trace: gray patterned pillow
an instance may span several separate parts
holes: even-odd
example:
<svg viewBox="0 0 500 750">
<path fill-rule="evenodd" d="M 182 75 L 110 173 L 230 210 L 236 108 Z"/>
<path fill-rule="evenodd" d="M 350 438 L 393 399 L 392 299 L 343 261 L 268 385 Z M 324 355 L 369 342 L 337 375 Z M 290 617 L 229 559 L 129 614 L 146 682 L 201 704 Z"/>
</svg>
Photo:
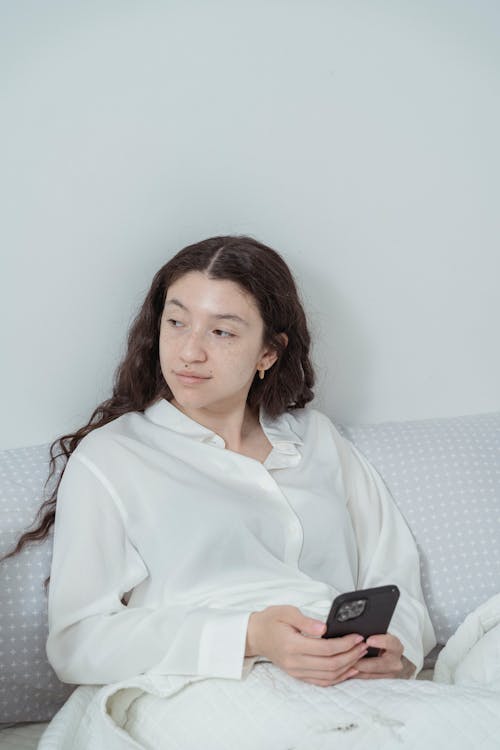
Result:
<svg viewBox="0 0 500 750">
<path fill-rule="evenodd" d="M 52 549 L 52 532 L 44 541 L 30 544 L 14 557 L 0 562 L 0 723 L 12 723 L 30 721 L 49 721 L 76 686 L 62 684 L 47 661 L 45 647 L 47 636 L 47 600 L 43 584 L 49 574 Z M 0 451 L 0 556 L 11 550 L 21 534 L 30 527 L 43 500 L 43 487 L 48 474 L 48 445 Z"/>
<path fill-rule="evenodd" d="M 423 591 L 439 644 L 444 644 L 469 613 L 493 595 L 500 592 L 500 412 L 454 418 L 385 423 L 367 426 L 345 427 L 344 432 L 378 470 L 412 531 L 420 552 Z"/>
</svg>

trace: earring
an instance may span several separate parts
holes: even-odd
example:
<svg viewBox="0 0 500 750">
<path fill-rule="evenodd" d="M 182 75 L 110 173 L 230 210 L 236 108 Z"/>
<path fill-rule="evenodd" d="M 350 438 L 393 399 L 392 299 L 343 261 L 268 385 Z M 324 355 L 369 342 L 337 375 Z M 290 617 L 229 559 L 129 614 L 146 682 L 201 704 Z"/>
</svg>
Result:
<svg viewBox="0 0 500 750">
<path fill-rule="evenodd" d="M 265 369 L 260 369 L 258 370 L 259 374 L 259 378 L 262 380 L 264 379 L 265 373 Z"/>
</svg>

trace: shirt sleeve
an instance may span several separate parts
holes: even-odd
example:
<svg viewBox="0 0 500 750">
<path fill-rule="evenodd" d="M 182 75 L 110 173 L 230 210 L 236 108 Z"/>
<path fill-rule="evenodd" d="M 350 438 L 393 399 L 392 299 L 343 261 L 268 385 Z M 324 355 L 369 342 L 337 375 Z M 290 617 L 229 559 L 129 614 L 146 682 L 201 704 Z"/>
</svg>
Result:
<svg viewBox="0 0 500 750">
<path fill-rule="evenodd" d="M 398 585 L 400 597 L 387 632 L 398 637 L 404 648 L 404 656 L 417 666 L 414 676 L 422 669 L 424 656 L 436 645 L 436 639 L 421 587 L 419 555 L 415 541 L 407 524 L 378 473 L 357 448 L 347 440 L 343 440 L 343 460 L 347 493 L 347 507 L 350 514 L 357 543 L 358 557 L 357 589 L 361 589 L 390 584 Z"/>
<path fill-rule="evenodd" d="M 70 457 L 59 487 L 55 520 L 53 553 L 48 601 L 49 630 L 46 649 L 48 659 L 61 681 L 76 684 L 107 684 L 145 673 L 212 676 L 240 679 L 243 673 L 245 646 L 249 612 L 208 607 L 170 606 L 160 603 L 158 607 L 127 606 L 121 601 L 124 595 L 148 577 L 148 569 L 126 532 L 124 510 L 112 487 L 94 464 L 84 455 L 75 453 Z"/>
</svg>

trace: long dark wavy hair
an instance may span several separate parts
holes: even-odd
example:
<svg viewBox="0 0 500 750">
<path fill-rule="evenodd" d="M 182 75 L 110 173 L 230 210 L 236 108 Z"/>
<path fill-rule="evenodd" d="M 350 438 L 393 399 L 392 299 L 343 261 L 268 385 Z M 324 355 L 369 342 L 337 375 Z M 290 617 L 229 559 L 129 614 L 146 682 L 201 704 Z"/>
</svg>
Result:
<svg viewBox="0 0 500 750">
<path fill-rule="evenodd" d="M 41 506 L 33 523 L 40 519 L 39 526 L 21 535 L 15 548 L 0 559 L 6 559 L 20 552 L 26 543 L 44 540 L 55 520 L 58 488 L 68 460 L 82 439 L 92 431 L 130 411 L 143 411 L 159 398 L 171 399 L 173 395 L 162 375 L 159 357 L 159 340 L 160 322 L 168 287 L 191 270 L 203 272 L 211 279 L 230 280 L 251 294 L 258 306 L 264 325 L 264 345 L 273 347 L 278 355 L 277 361 L 267 372 L 264 380 L 255 377 L 248 394 L 247 403 L 252 410 L 262 405 L 271 418 L 290 410 L 303 407 L 313 399 L 314 371 L 309 357 L 310 336 L 305 315 L 292 274 L 282 257 L 276 251 L 248 236 L 217 236 L 188 246 L 181 250 L 156 273 L 144 302 L 129 329 L 126 354 L 115 372 L 112 396 L 96 407 L 87 424 L 75 432 L 56 439 L 50 446 L 49 474 L 45 487 L 52 482 L 52 492 Z M 278 334 L 287 333 L 288 345 Z M 56 482 L 56 467 L 61 469 Z"/>
</svg>

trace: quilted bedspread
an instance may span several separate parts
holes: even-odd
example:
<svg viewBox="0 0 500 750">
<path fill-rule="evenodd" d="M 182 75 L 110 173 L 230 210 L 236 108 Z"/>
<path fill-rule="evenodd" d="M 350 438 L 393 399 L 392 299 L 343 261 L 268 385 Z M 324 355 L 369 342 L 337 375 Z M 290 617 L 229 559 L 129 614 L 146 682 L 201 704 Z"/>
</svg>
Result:
<svg viewBox="0 0 500 750">
<path fill-rule="evenodd" d="M 457 750 L 500 750 L 500 598 L 499 594 L 470 615 L 440 654 L 436 668 L 434 682 L 410 680 L 350 680 L 329 688 L 322 688 L 294 679 L 269 662 L 256 663 L 242 680 L 153 676 L 141 675 L 135 679 L 104 686 L 80 686 L 53 719 L 42 738 L 38 750 L 212 750 L 309 750 L 382 748 L 388 750 L 404 748 L 420 750 L 442 747 Z"/>
</svg>

